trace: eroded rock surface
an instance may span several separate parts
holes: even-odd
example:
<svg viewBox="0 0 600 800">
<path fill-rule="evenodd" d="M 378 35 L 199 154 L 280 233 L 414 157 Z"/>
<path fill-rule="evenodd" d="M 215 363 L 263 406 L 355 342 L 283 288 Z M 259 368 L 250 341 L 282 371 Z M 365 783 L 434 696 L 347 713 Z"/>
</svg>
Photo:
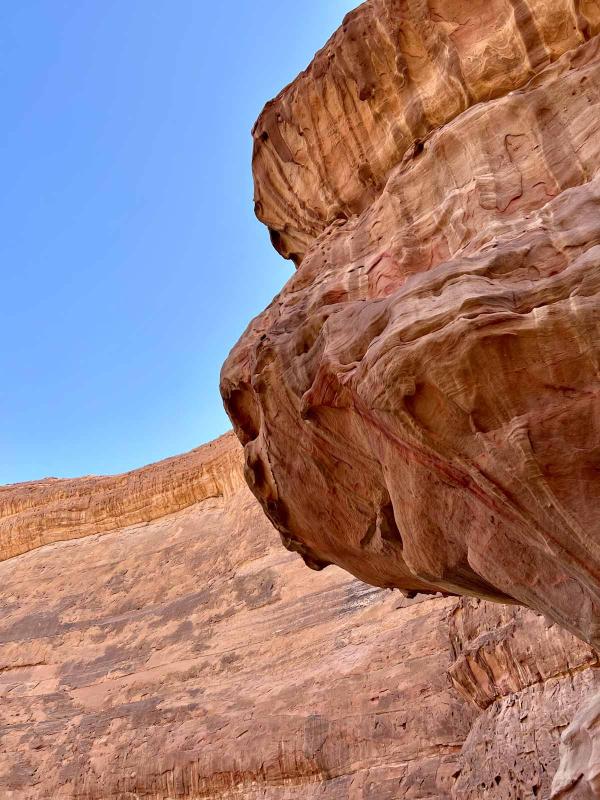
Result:
<svg viewBox="0 0 600 800">
<path fill-rule="evenodd" d="M 457 656 L 449 671 L 454 686 L 484 709 L 469 732 L 461 752 L 460 773 L 452 787 L 452 800 L 510 800 L 514 798 L 536 798 L 546 800 L 550 797 L 552 780 L 558 765 L 560 736 L 572 720 L 582 703 L 596 692 L 600 682 L 597 652 L 564 631 L 528 610 L 463 599 L 451 618 L 450 632 Z"/>
<path fill-rule="evenodd" d="M 4 560 L 49 543 L 87 536 L 154 520 L 209 498 L 229 497 L 239 486 L 242 472 L 239 461 L 238 449 L 229 434 L 192 451 L 128 473 L 114 476 L 91 476 L 74 480 L 48 479 L 0 487 L 0 561 Z"/>
<path fill-rule="evenodd" d="M 600 694 L 594 696 L 581 707 L 575 718 L 563 734 L 561 745 L 561 758 L 560 767 L 554 779 L 552 796 L 553 800 L 594 800 L 600 797 Z"/>
<path fill-rule="evenodd" d="M 297 272 L 267 310 L 253 321 L 223 367 L 221 388 L 225 404 L 244 447 L 248 483 L 287 544 L 316 569 L 333 562 L 373 585 L 471 595 L 515 602 L 537 609 L 589 642 L 600 643 L 600 41 L 600 4 L 594 0 L 488 0 L 484 2 L 371 0 L 350 14 L 310 67 L 266 107 L 255 128 L 254 174 L 258 216 L 270 227 L 275 247 L 298 263 Z"/>
<path fill-rule="evenodd" d="M 231 435 L 194 452 L 200 464 L 220 453 L 212 478 L 225 489 L 180 510 L 178 495 L 164 491 L 172 476 L 183 474 L 190 455 L 151 466 L 156 494 L 144 493 L 144 506 L 162 509 L 162 516 L 107 531 L 102 514 L 62 526 L 62 539 L 0 563 L 0 797 L 10 800 L 200 800 L 308 800 L 451 800 L 545 798 L 558 763 L 558 739 L 583 699 L 600 689 L 597 655 L 591 648 L 529 610 L 478 601 L 420 595 L 413 599 L 360 583 L 339 569 L 310 573 L 299 558 L 286 552 L 241 477 L 242 456 L 236 441 Z M 97 510 L 117 502 L 113 480 L 86 479 L 53 483 L 54 492 L 35 501 L 38 516 L 55 509 L 58 494 L 79 508 L 88 500 Z M 23 486 L 7 487 L 3 499 L 15 509 L 14 529 L 25 529 L 34 505 L 22 503 Z M 148 474 L 148 469 L 119 478 L 119 507 L 126 507 Z"/>
</svg>

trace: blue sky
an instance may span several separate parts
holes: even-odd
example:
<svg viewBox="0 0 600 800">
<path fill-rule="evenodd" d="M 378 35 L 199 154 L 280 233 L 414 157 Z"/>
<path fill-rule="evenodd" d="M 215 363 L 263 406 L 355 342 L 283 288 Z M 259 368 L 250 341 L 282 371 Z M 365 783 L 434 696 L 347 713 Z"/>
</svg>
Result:
<svg viewBox="0 0 600 800">
<path fill-rule="evenodd" d="M 217 390 L 220 365 L 252 316 L 262 310 L 291 274 L 291 267 L 271 249 L 266 231 L 253 217 L 250 128 L 263 105 L 301 70 L 356 3 L 333 0 L 237 0 L 228 4 L 194 0 L 22 0 L 4 3 L 0 12 L 0 81 L 3 117 L 0 156 L 2 178 L 0 256 L 2 283 L 0 326 L 0 484 L 44 477 L 121 472 L 185 450 L 217 436 L 229 427 Z"/>
</svg>

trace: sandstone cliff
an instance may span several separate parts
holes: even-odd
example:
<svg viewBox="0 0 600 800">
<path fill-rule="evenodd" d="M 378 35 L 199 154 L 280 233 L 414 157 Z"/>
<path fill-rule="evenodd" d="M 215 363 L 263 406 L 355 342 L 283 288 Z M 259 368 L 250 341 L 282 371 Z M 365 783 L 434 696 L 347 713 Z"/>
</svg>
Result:
<svg viewBox="0 0 600 800">
<path fill-rule="evenodd" d="M 135 524 L 148 522 L 183 509 L 208 498 L 229 498 L 240 485 L 242 473 L 237 447 L 230 433 L 221 438 L 185 454 L 122 475 L 101 477 L 91 476 L 75 480 L 50 479 L 0 487 L 0 561 L 50 543 L 105 532 Z"/>
<path fill-rule="evenodd" d="M 113 479 L 89 478 L 4 488 L 3 507 L 12 509 L 9 531 L 47 531 L 47 544 L 0 563 L 0 797 L 15 800 L 198 800 L 202 798 L 252 800 L 395 800 L 402 797 L 424 800 L 547 797 L 558 765 L 558 741 L 582 700 L 600 689 L 597 655 L 591 648 L 528 610 L 478 601 L 420 595 L 413 599 L 360 583 L 338 569 L 308 572 L 299 558 L 281 549 L 274 531 L 241 478 L 242 455 L 231 434 L 188 455 Z M 209 464 L 213 489 L 195 490 Z M 181 503 L 197 491 L 201 500 Z"/>
<path fill-rule="evenodd" d="M 280 253 L 295 260 L 298 270 L 269 308 L 253 321 L 223 367 L 221 388 L 226 406 L 244 448 L 248 483 L 285 542 L 316 569 L 333 562 L 373 585 L 513 601 L 538 610 L 591 643 L 600 644 L 600 92 L 600 3 L 565 0 L 369 0 L 352 13 L 303 74 L 267 105 L 254 130 L 255 206 Z"/>
<path fill-rule="evenodd" d="M 117 477 L 43 481 L 0 488 L 0 797 L 10 800 L 317 800 L 511 800 L 598 797 L 598 751 L 600 515 L 599 317 L 600 251 L 600 4 L 595 0 L 371 0 L 352 13 L 306 71 L 266 107 L 254 130 L 255 207 L 279 252 L 295 261 L 298 272 L 266 311 L 253 321 L 223 368 L 222 392 L 244 450 L 244 484 L 241 449 L 231 435 L 177 458 Z M 335 568 L 317 574 L 277 546 L 264 510 L 288 546 L 314 568 L 336 563 L 368 583 Z"/>
</svg>

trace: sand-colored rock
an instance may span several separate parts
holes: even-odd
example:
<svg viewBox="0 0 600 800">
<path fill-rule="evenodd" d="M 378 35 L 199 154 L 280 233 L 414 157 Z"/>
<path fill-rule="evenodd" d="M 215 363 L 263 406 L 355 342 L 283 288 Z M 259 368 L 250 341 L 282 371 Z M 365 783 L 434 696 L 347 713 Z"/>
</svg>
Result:
<svg viewBox="0 0 600 800">
<path fill-rule="evenodd" d="M 572 722 L 563 734 L 560 750 L 561 754 L 560 766 L 552 785 L 552 800 L 594 800 L 600 797 L 600 693 L 591 697 L 580 709 Z"/>
<path fill-rule="evenodd" d="M 254 167 L 259 216 L 275 231 L 274 242 L 284 254 L 294 252 L 298 270 L 267 310 L 252 322 L 222 369 L 222 395 L 245 452 L 247 481 L 288 547 L 301 551 L 310 567 L 338 564 L 373 585 L 471 595 L 516 602 L 538 610 L 589 642 L 600 644 L 600 81 L 599 3 L 513 0 L 481 3 L 370 0 L 353 13 L 308 69 L 267 107 L 256 125 Z"/>
<path fill-rule="evenodd" d="M 183 509 L 208 498 L 230 497 L 242 481 L 242 471 L 234 437 L 230 433 L 192 451 L 125 474 L 113 476 L 91 476 L 74 480 L 49 479 L 0 487 L 0 561 L 50 543 L 104 532 L 154 520 Z"/>
<path fill-rule="evenodd" d="M 295 259 L 299 270 L 270 307 L 252 323 L 223 368 L 222 393 L 244 448 L 245 476 L 260 506 L 243 481 L 240 447 L 231 435 L 189 453 L 118 477 L 42 481 L 0 488 L 0 798 L 14 800 L 514 800 L 598 797 L 597 695 L 600 683 L 599 643 L 600 505 L 599 303 L 600 269 L 600 7 L 596 0 L 429 0 L 370 0 L 350 15 L 306 72 L 269 104 L 255 127 L 254 166 L 257 208 L 280 252 Z M 368 583 L 339 569 L 310 573 L 298 557 L 279 548 L 267 516 L 309 566 L 340 565 Z"/>
<path fill-rule="evenodd" d="M 537 798 L 548 800 L 559 757 L 560 736 L 584 702 L 597 691 L 600 681 L 597 653 L 565 631 L 525 609 L 463 599 L 451 618 L 450 633 L 457 656 L 449 671 L 453 684 L 461 693 L 475 701 L 483 710 L 472 727 L 461 750 L 460 773 L 452 787 L 452 800 L 511 800 L 515 798 Z"/>
<path fill-rule="evenodd" d="M 190 455 L 151 466 L 156 493 L 147 492 L 144 504 L 164 509 L 162 517 L 106 531 L 103 517 L 69 528 L 67 540 L 48 544 L 0 563 L 0 797 L 7 800 L 234 800 L 381 800 L 522 799 L 535 783 L 545 793 L 557 767 L 560 732 L 571 720 L 583 699 L 600 688 L 597 656 L 590 648 L 526 609 L 452 598 L 420 596 L 413 599 L 360 583 L 341 570 L 309 572 L 297 556 L 285 552 L 255 499 L 240 478 L 241 452 L 232 436 L 193 452 L 201 464 L 220 452 L 212 479 L 229 489 L 179 510 L 179 497 L 163 492 L 173 474 L 181 475 Z M 62 483 L 62 498 L 93 499 L 98 509 L 115 498 L 113 481 L 87 478 Z M 148 469 L 120 478 L 122 504 L 135 495 Z M 36 520 L 30 504 L 15 512 L 14 525 Z M 7 487 L 3 497 L 17 509 L 24 487 Z M 45 516 L 44 498 L 37 498 L 37 515 Z M 47 495 L 48 509 L 56 508 L 56 495 Z M 540 743 L 534 758 L 531 747 L 532 736 Z"/>
<path fill-rule="evenodd" d="M 255 203 L 258 216 L 270 229 L 275 247 L 285 256 L 300 262 L 315 240 L 336 219 L 348 219 L 360 214 L 379 198 L 391 174 L 407 153 L 411 158 L 431 134 L 473 106 L 504 95 L 527 84 L 535 74 L 600 31 L 600 4 L 595 0 L 424 0 L 370 0 L 348 15 L 341 26 L 301 75 L 265 107 L 253 130 L 254 150 Z M 490 182 L 500 165 L 491 165 Z"/>
</svg>

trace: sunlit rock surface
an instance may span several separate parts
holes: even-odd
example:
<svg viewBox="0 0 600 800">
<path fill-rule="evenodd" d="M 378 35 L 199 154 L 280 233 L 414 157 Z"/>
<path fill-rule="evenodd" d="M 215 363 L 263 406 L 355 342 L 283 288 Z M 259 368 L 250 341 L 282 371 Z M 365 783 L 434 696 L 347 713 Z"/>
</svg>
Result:
<svg viewBox="0 0 600 800">
<path fill-rule="evenodd" d="M 363 800 L 501 798 L 547 797 L 558 762 L 559 738 L 583 701 L 600 688 L 597 654 L 588 646 L 529 610 L 478 601 L 420 595 L 413 599 L 360 583 L 341 570 L 310 572 L 298 557 L 286 552 L 241 477 L 242 451 L 232 435 L 188 454 L 115 479 L 93 479 L 53 482 L 53 493 L 38 496 L 35 505 L 21 503 L 25 486 L 6 487 L 3 500 L 14 508 L 13 530 L 41 529 L 58 496 L 74 499 L 74 507 L 128 508 L 147 475 L 154 475 L 154 489 L 144 492 L 144 507 L 161 508 L 161 516 L 107 530 L 102 513 L 79 522 L 62 514 L 61 540 L 0 562 L 0 798 L 10 800 L 195 800 L 199 798 L 249 800 Z M 181 509 L 179 496 L 166 490 L 175 475 L 183 475 L 189 461 L 212 464 L 214 484 L 225 488 Z"/>
<path fill-rule="evenodd" d="M 259 506 L 242 478 L 242 451 L 232 435 L 180 457 L 117 477 L 38 482 L 0 488 L 0 798 L 10 800 L 509 800 L 597 797 L 598 620 L 600 428 L 598 390 L 600 215 L 600 47 L 600 7 L 594 0 L 370 1 L 351 14 L 305 73 L 268 106 L 254 129 L 256 204 L 276 246 L 299 270 L 271 306 L 252 323 L 224 367 L 221 390 L 244 447 L 245 475 Z M 339 564 L 368 583 L 337 569 L 313 572 L 279 546 L 267 516 L 310 567 Z"/>
<path fill-rule="evenodd" d="M 238 452 L 231 435 L 226 435 L 192 451 L 128 473 L 114 476 L 90 476 L 74 480 L 49 479 L 0 487 L 0 560 L 4 560 L 49 543 L 100 533 L 154 520 L 183 509 L 208 498 L 228 498 L 239 486 L 242 473 Z"/>
<path fill-rule="evenodd" d="M 471 595 L 520 603 L 540 611 L 589 642 L 600 643 L 600 311 L 600 4 L 567 0 L 405 1 L 371 0 L 353 12 L 304 73 L 267 106 L 255 126 L 254 173 L 258 216 L 269 226 L 275 246 L 299 265 L 296 273 L 266 311 L 252 322 L 223 367 L 221 387 L 226 406 L 245 449 L 247 481 L 288 547 L 299 551 L 311 567 L 335 563 L 373 585 Z"/>
</svg>

